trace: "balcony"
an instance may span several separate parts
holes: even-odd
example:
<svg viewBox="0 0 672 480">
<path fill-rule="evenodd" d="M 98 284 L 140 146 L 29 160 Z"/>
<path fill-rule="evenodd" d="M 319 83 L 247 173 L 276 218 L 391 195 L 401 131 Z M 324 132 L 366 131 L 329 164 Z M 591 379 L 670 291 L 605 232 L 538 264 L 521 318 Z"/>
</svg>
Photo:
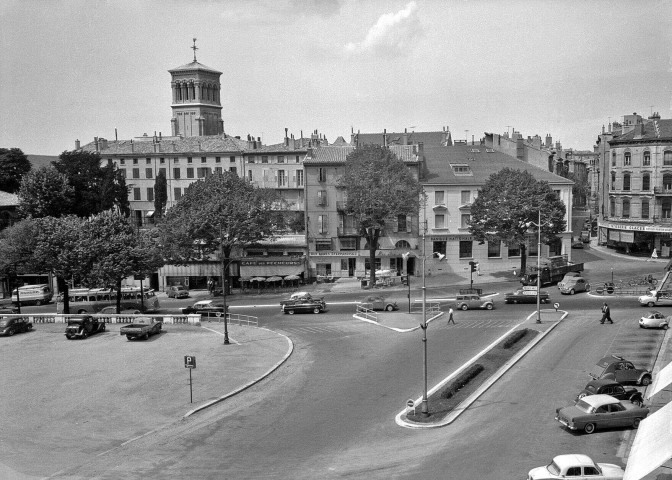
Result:
<svg viewBox="0 0 672 480">
<path fill-rule="evenodd" d="M 338 227 L 337 230 L 337 235 L 340 236 L 355 236 L 359 235 L 359 229 L 356 227 Z"/>
<path fill-rule="evenodd" d="M 655 195 L 664 196 L 672 196 L 672 185 L 668 185 L 664 187 L 654 187 L 654 193 Z"/>
</svg>

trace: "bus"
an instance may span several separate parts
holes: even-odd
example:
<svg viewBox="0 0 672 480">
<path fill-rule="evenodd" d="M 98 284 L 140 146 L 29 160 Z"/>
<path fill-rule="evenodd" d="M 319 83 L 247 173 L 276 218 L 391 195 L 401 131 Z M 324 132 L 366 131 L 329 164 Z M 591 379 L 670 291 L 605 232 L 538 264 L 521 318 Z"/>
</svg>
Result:
<svg viewBox="0 0 672 480">
<path fill-rule="evenodd" d="M 17 294 L 17 289 L 13 289 L 11 299 L 13 304 L 16 305 L 20 302 L 21 306 L 26 305 L 34 305 L 41 306 L 39 305 L 50 303 L 53 296 L 53 292 L 47 284 L 41 284 L 37 285 L 25 285 L 18 287 L 18 297 Z"/>
<path fill-rule="evenodd" d="M 70 312 L 79 314 L 90 313 L 97 313 L 105 307 L 110 306 L 116 306 L 117 297 L 117 293 L 115 289 L 103 288 L 76 288 L 68 290 Z M 149 312 L 156 312 L 159 307 L 159 302 L 154 289 L 143 289 L 142 294 L 143 298 L 141 300 L 141 292 L 139 287 L 122 287 L 121 292 L 121 309 L 131 309 L 140 310 L 144 313 Z M 61 293 L 57 300 L 57 313 L 63 313 L 63 299 Z"/>
</svg>

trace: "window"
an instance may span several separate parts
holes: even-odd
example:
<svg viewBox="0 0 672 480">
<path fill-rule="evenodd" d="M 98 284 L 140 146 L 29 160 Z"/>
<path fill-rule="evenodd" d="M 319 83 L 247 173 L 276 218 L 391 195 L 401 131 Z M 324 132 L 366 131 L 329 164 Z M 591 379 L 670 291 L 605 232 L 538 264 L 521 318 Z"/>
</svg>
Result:
<svg viewBox="0 0 672 480">
<path fill-rule="evenodd" d="M 662 218 L 668 219 L 671 218 L 672 205 L 672 201 L 669 199 L 664 199 L 662 203 Z"/>
<path fill-rule="evenodd" d="M 444 255 L 446 254 L 447 246 L 447 242 L 445 241 L 434 241 L 433 244 L 433 250 L 431 250 L 435 253 L 439 253 Z"/>
<path fill-rule="evenodd" d="M 216 174 L 222 174 L 223 170 L 224 169 L 220 166 L 216 166 L 214 171 L 215 171 Z"/>
<path fill-rule="evenodd" d="M 148 187 L 147 190 L 147 201 L 154 201 L 154 191 L 153 187 Z"/>
<path fill-rule="evenodd" d="M 285 157 L 280 155 L 277 158 L 277 163 L 285 163 Z"/>
<path fill-rule="evenodd" d="M 462 205 L 470 203 L 470 197 L 471 191 L 461 191 L 461 203 Z"/>
<path fill-rule="evenodd" d="M 381 268 L 381 258 L 376 257 L 374 260 L 374 269 L 376 270 L 380 270 Z M 365 259 L 365 270 L 370 270 L 371 268 L 370 262 L 370 258 L 367 256 Z"/>
<path fill-rule="evenodd" d="M 197 177 L 199 178 L 203 178 L 211 174 L 210 169 L 211 168 L 205 167 L 200 167 L 198 168 L 197 169 Z M 187 169 L 188 171 L 191 169 Z"/>
<path fill-rule="evenodd" d="M 624 173 L 623 180 L 623 190 L 625 191 L 629 191 L 630 189 L 630 180 L 631 178 L 630 173 Z"/>
<path fill-rule="evenodd" d="M 192 157 L 187 157 L 187 163 L 190 164 L 192 163 Z"/>
<path fill-rule="evenodd" d="M 248 181 L 253 181 L 253 177 L 252 170 L 248 170 Z M 221 169 L 221 167 L 216 167 L 219 168 Z"/>
<path fill-rule="evenodd" d="M 470 214 L 461 214 L 461 228 L 465 229 L 468 228 L 469 228 Z"/>
<path fill-rule="evenodd" d="M 446 192 L 442 191 L 435 191 L 435 205 L 443 205 L 445 204 L 444 193 Z"/>
<path fill-rule="evenodd" d="M 357 241 L 358 239 L 354 237 L 342 237 L 344 238 L 340 238 L 341 248 L 343 250 L 356 250 L 357 248 Z M 347 265 L 345 269 L 347 270 Z"/>
<path fill-rule="evenodd" d="M 331 250 L 331 239 L 315 239 L 315 242 L 316 250 L 319 251 Z"/>
<path fill-rule="evenodd" d="M 610 189 L 612 190 L 616 189 L 615 188 L 616 175 L 615 172 L 611 172 L 611 184 Z"/>
<path fill-rule="evenodd" d="M 261 159 L 261 163 L 266 163 L 267 165 L 268 161 L 268 156 L 262 156 Z"/>
<path fill-rule="evenodd" d="M 328 216 L 326 215 L 319 215 L 318 218 L 318 233 L 325 234 L 323 233 L 328 233 Z"/>
<path fill-rule="evenodd" d="M 151 168 L 146 168 L 146 178 L 149 179 L 153 178 L 153 169 Z"/>
<path fill-rule="evenodd" d="M 669 191 L 672 190 L 672 174 L 663 174 L 663 187 L 665 191 Z"/>
<path fill-rule="evenodd" d="M 179 179 L 181 178 L 180 173 L 180 169 L 178 166 L 177 168 L 173 168 L 173 178 L 175 179 Z"/>
<path fill-rule="evenodd" d="M 175 187 L 174 190 L 174 196 L 175 200 L 179 200 L 180 199 L 182 195 L 181 188 L 177 187 Z"/>
<path fill-rule="evenodd" d="M 159 168 L 159 174 L 163 174 L 164 177 L 166 177 L 166 168 Z"/>
<path fill-rule="evenodd" d="M 235 166 L 231 166 L 229 169 L 230 172 L 236 174 L 237 174 L 237 167 Z"/>
<path fill-rule="evenodd" d="M 612 166 L 616 166 L 616 151 L 612 151 Z"/>
<path fill-rule="evenodd" d="M 631 164 L 631 153 L 629 152 L 625 152 L 624 155 L 624 166 L 630 166 Z"/>
<path fill-rule="evenodd" d="M 133 158 L 133 165 L 138 165 L 138 160 L 137 158 Z"/>
<path fill-rule="evenodd" d="M 194 169 L 193 167 L 189 167 L 188 169 L 187 167 L 187 177 L 185 178 L 194 178 Z"/>
<path fill-rule="evenodd" d="M 179 157 L 175 157 L 173 160 L 173 163 L 178 164 L 179 162 Z"/>
<path fill-rule="evenodd" d="M 301 156 L 297 155 L 295 157 L 295 163 L 300 163 L 300 157 Z"/>
<path fill-rule="evenodd" d="M 125 179 L 127 177 L 126 170 L 127 169 L 120 169 L 119 172 L 121 176 L 121 177 Z"/>
<path fill-rule="evenodd" d="M 641 218 L 644 219 L 648 219 L 649 217 L 649 213 L 650 209 L 649 204 L 649 200 L 647 199 L 642 199 L 641 202 Z"/>
<path fill-rule="evenodd" d="M 650 174 L 646 173 L 645 172 L 642 176 L 642 190 L 650 190 Z"/>
<path fill-rule="evenodd" d="M 251 163 L 255 163 L 255 161 L 256 159 L 254 155 L 252 155 L 248 157 L 248 162 Z"/>
<path fill-rule="evenodd" d="M 134 200 L 141 200 L 141 191 L 139 187 L 135 187 L 134 189 L 133 187 L 133 192 Z"/>
<path fill-rule="evenodd" d="M 520 257 L 521 255 L 520 246 L 518 245 L 510 245 L 507 247 L 508 251 L 507 254 L 509 258 L 514 257 Z"/>
<path fill-rule="evenodd" d="M 665 150 L 663 154 L 663 165 L 672 165 L 672 150 Z"/>
<path fill-rule="evenodd" d="M 201 163 L 206 163 L 207 161 L 207 157 L 201 157 Z"/>
<path fill-rule="evenodd" d="M 125 165 L 125 159 L 120 159 L 119 161 L 120 165 Z"/>
<path fill-rule="evenodd" d="M 146 163 L 147 165 L 151 165 L 151 158 L 146 158 Z"/>
<path fill-rule="evenodd" d="M 284 170 L 278 170 L 277 183 L 278 187 L 281 187 L 286 186 L 286 175 Z"/>
<path fill-rule="evenodd" d="M 488 258 L 500 258 L 501 256 L 501 242 L 497 241 L 492 241 L 494 242 L 488 242 Z"/>
<path fill-rule="evenodd" d="M 400 249 L 410 249 L 411 247 L 410 243 L 408 241 L 404 240 L 400 240 L 395 244 L 395 248 Z"/>
<path fill-rule="evenodd" d="M 320 206 L 326 206 L 327 204 L 327 194 L 326 190 L 321 190 L 317 192 L 317 205 Z"/>
<path fill-rule="evenodd" d="M 303 186 L 304 184 L 304 172 L 301 170 L 297 170 L 296 173 L 296 182 L 297 186 Z"/>
<path fill-rule="evenodd" d="M 434 224 L 436 229 L 444 229 L 445 227 L 445 215 L 443 214 L 436 214 L 435 216 L 435 220 Z"/>
<path fill-rule="evenodd" d="M 651 156 L 650 151 L 645 151 L 643 154 L 643 166 L 650 166 L 651 160 Z"/>
<path fill-rule="evenodd" d="M 234 156 L 230 156 L 230 163 L 235 163 L 236 159 L 236 157 Z"/>
<path fill-rule="evenodd" d="M 458 176 L 471 176 L 472 174 L 470 166 L 466 164 L 452 165 L 451 163 L 451 168 L 453 169 L 453 173 Z"/>
<path fill-rule="evenodd" d="M 407 227 L 407 221 L 406 223 L 407 218 L 406 215 L 398 215 L 397 217 L 396 226 L 397 230 L 394 231 L 402 232 L 406 231 Z"/>
<path fill-rule="evenodd" d="M 318 182 L 326 182 L 327 180 L 327 169 L 322 167 L 321 166 L 318 170 Z"/>
<path fill-rule="evenodd" d="M 615 198 L 611 197 L 613 198 L 610 198 L 610 216 L 616 216 Z"/>
<path fill-rule="evenodd" d="M 622 217 L 625 218 L 629 218 L 630 216 L 630 200 L 628 199 L 623 199 L 622 204 Z"/>
<path fill-rule="evenodd" d="M 473 254 L 472 253 L 473 243 L 470 239 L 469 241 L 460 241 L 459 244 L 459 258 L 472 258 Z"/>
</svg>

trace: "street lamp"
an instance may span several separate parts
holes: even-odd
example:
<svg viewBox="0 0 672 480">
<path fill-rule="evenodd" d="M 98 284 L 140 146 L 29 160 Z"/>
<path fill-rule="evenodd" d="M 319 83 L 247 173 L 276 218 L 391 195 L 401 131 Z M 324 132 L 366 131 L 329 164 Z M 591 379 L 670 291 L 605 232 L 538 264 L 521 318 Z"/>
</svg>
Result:
<svg viewBox="0 0 672 480">
<path fill-rule="evenodd" d="M 410 273 L 408 267 L 408 260 L 411 256 L 411 252 L 410 251 L 403 254 L 402 255 L 402 259 L 403 257 L 405 264 L 406 262 L 406 279 L 408 290 L 408 295 L 407 293 L 408 301 L 408 312 L 410 315 L 411 311 L 411 306 L 410 285 Z"/>
<path fill-rule="evenodd" d="M 530 222 L 527 223 L 527 226 L 534 226 L 538 228 L 537 261 L 537 318 L 536 323 L 541 323 L 540 308 L 540 298 L 541 276 L 541 228 L 544 226 L 549 226 L 553 224 L 550 222 L 542 224 L 541 221 L 541 210 L 539 210 L 538 215 L 538 223 Z"/>
<path fill-rule="evenodd" d="M 220 223 L 220 251 L 221 273 L 221 280 L 223 301 L 224 331 L 224 345 L 229 345 L 230 343 L 228 332 L 227 307 L 226 299 L 227 297 L 227 290 L 225 270 L 228 266 L 228 262 L 225 263 L 224 250 L 223 243 L 224 245 L 224 239 L 222 235 L 222 227 Z"/>
</svg>

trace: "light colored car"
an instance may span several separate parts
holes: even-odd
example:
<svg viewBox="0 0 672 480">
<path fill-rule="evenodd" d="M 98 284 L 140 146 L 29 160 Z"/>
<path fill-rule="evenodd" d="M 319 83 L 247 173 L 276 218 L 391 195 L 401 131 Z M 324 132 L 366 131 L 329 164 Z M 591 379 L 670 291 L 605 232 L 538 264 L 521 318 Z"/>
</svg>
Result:
<svg viewBox="0 0 672 480">
<path fill-rule="evenodd" d="M 653 290 L 650 294 L 641 296 L 638 299 L 641 306 L 647 306 L 650 308 L 656 306 L 672 306 L 672 292 L 668 291 L 659 291 Z"/>
<path fill-rule="evenodd" d="M 101 309 L 98 313 L 98 314 L 107 315 L 116 314 L 116 306 L 108 306 Z M 124 315 L 141 314 L 140 310 L 136 309 L 123 309 L 123 305 L 121 310 L 119 314 Z"/>
<path fill-rule="evenodd" d="M 464 295 L 458 295 L 456 298 L 455 305 L 457 309 L 465 310 L 472 309 L 484 309 L 491 310 L 494 308 L 494 304 L 491 300 L 487 299 L 482 299 L 479 295 L 473 294 L 468 294 Z"/>
<path fill-rule="evenodd" d="M 568 294 L 572 295 L 579 292 L 586 292 L 590 291 L 590 284 L 582 277 L 571 277 L 566 280 L 560 288 L 560 292 L 564 294 Z"/>
<path fill-rule="evenodd" d="M 399 309 L 398 305 L 394 301 L 390 301 L 386 300 L 383 296 L 368 296 L 362 303 L 363 305 L 371 310 L 375 310 L 394 311 Z"/>
<path fill-rule="evenodd" d="M 591 458 L 586 455 L 580 454 L 567 454 L 554 457 L 553 461 L 548 465 L 532 469 L 528 474 L 527 480 L 547 480 L 567 478 L 579 480 L 622 480 L 625 472 L 620 466 L 614 464 L 602 463 L 595 463 Z"/>
<path fill-rule="evenodd" d="M 590 435 L 598 428 L 630 427 L 635 429 L 639 427 L 641 421 L 649 415 L 649 407 L 636 405 L 628 401 L 621 401 L 609 395 L 603 394 L 585 396 L 572 405 L 556 410 L 555 420 L 571 430 L 581 430 Z"/>
<path fill-rule="evenodd" d="M 669 327 L 670 320 L 670 316 L 666 316 L 660 312 L 656 311 L 650 311 L 639 319 L 639 326 L 642 328 L 661 328 L 665 330 Z"/>
<path fill-rule="evenodd" d="M 166 293 L 169 298 L 177 298 L 175 299 L 184 298 L 189 298 L 189 290 L 185 286 L 181 285 L 174 285 L 166 287 Z"/>
<path fill-rule="evenodd" d="M 563 278 L 557 285 L 560 290 L 565 284 L 568 281 L 572 278 L 578 277 L 582 277 L 580 272 L 570 272 L 566 274 L 565 274 Z"/>
</svg>

